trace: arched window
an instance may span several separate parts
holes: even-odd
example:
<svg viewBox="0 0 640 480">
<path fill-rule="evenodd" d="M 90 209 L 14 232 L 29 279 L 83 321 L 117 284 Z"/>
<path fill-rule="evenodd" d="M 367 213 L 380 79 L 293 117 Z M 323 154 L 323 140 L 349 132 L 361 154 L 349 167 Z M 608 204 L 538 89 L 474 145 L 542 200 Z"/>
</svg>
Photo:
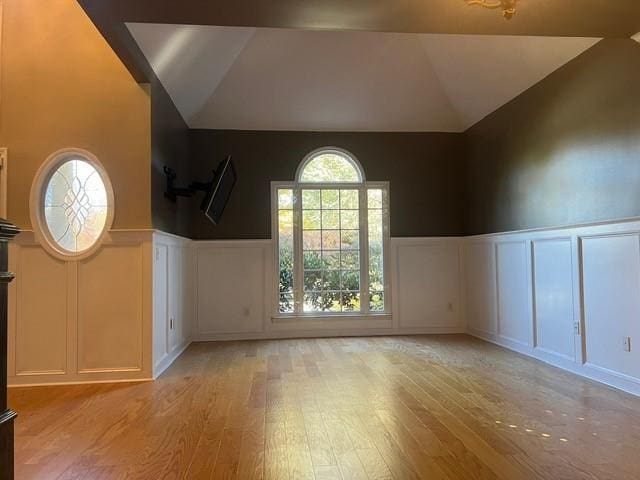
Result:
<svg viewBox="0 0 640 480">
<path fill-rule="evenodd" d="M 335 149 L 320 149 L 309 154 L 303 161 L 298 170 L 297 179 L 299 183 L 360 183 L 364 181 L 364 177 L 362 169 L 358 163 L 348 152 Z"/>
<path fill-rule="evenodd" d="M 43 246 L 56 257 L 86 257 L 97 249 L 104 234 L 111 226 L 113 215 L 113 193 L 106 173 L 97 159 L 91 153 L 78 149 L 65 149 L 57 152 L 50 156 L 36 175 L 31 193 L 31 216 L 34 229 Z"/>
<path fill-rule="evenodd" d="M 386 313 L 389 309 L 386 269 L 388 241 L 388 184 L 384 182 L 366 182 L 363 170 L 355 157 L 348 152 L 333 147 L 316 150 L 305 157 L 299 166 L 294 183 L 273 182 L 274 212 L 274 236 L 277 240 L 278 269 L 277 274 L 278 287 L 277 314 L 285 316 L 298 315 L 305 316 Z"/>
</svg>

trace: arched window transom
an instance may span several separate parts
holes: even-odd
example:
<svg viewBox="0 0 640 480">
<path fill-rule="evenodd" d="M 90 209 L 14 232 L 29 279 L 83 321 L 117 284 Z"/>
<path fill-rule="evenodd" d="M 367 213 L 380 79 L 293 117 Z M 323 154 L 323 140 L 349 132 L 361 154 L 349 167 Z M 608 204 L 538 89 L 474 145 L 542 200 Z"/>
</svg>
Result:
<svg viewBox="0 0 640 480">
<path fill-rule="evenodd" d="M 276 316 L 289 316 L 362 315 L 388 313 L 389 307 L 386 268 L 389 236 L 388 225 L 388 184 L 384 182 L 366 182 L 362 168 L 354 156 L 343 150 L 332 147 L 311 152 L 301 163 L 296 174 L 296 182 L 273 182 L 273 200 L 274 236 L 277 240 L 277 301 Z"/>
<path fill-rule="evenodd" d="M 310 153 L 302 163 L 297 178 L 299 183 L 361 183 L 365 180 L 361 167 L 353 157 L 347 153 L 341 150 L 331 149 L 324 149 Z"/>
</svg>

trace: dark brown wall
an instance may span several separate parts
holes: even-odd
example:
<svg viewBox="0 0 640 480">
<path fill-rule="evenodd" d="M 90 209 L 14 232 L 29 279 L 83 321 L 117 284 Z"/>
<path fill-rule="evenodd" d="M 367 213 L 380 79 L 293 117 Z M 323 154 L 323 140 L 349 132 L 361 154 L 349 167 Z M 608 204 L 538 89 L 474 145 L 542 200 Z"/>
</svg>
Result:
<svg viewBox="0 0 640 480">
<path fill-rule="evenodd" d="M 391 236 L 454 236 L 462 233 L 460 168 L 462 163 L 462 135 L 441 133 L 323 133 L 301 132 L 259 132 L 192 130 L 190 136 L 193 179 L 205 180 L 210 174 L 211 169 L 228 154 L 233 155 L 238 172 L 239 180 L 219 226 L 212 226 L 194 206 L 191 218 L 191 237 L 199 239 L 246 239 L 271 237 L 270 181 L 292 181 L 299 163 L 312 150 L 325 146 L 341 147 L 353 153 L 363 166 L 367 180 L 390 181 L 391 221 Z"/>
<path fill-rule="evenodd" d="M 467 131 L 468 159 L 466 174 L 465 231 L 473 234 L 565 225 L 640 216 L 640 45 L 630 40 L 604 40 Z"/>
<path fill-rule="evenodd" d="M 178 202 L 174 203 L 163 197 L 166 189 L 166 177 L 163 171 L 165 165 L 174 169 L 178 175 L 177 186 L 187 185 L 190 180 L 189 161 L 189 131 L 187 126 L 168 94 L 158 79 L 154 77 L 150 86 L 151 96 L 151 198 L 152 224 L 154 228 L 169 233 L 189 237 L 189 222 L 190 208 L 187 202 Z"/>
</svg>

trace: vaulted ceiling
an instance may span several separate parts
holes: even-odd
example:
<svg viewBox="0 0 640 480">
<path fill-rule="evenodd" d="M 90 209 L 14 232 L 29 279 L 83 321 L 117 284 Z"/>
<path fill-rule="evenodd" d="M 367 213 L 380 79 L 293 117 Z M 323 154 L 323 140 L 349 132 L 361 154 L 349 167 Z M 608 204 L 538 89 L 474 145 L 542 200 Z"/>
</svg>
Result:
<svg viewBox="0 0 640 480">
<path fill-rule="evenodd" d="M 586 38 L 413 34 L 228 27 L 128 24 L 130 31 L 189 126 L 194 128 L 271 130 L 390 131 L 435 131 L 458 132 L 465 130 L 594 44 L 598 39 Z"/>
<path fill-rule="evenodd" d="M 159 79 L 190 126 L 207 128 L 329 130 L 463 131 L 591 46 L 599 38 L 628 38 L 640 30 L 640 0 L 518 0 L 518 14 L 507 22 L 498 11 L 468 6 L 465 0 L 138 0 L 77 0 L 138 82 L 155 82 Z"/>
</svg>

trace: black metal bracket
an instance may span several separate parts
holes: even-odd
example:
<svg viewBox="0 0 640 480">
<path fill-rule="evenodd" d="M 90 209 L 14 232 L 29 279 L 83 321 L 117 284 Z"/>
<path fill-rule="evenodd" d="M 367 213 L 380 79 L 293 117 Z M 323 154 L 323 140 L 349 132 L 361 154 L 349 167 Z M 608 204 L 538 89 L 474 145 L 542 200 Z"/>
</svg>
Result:
<svg viewBox="0 0 640 480">
<path fill-rule="evenodd" d="M 176 202 L 178 196 L 185 197 L 191 197 L 195 192 L 189 187 L 185 188 L 181 187 L 175 187 L 174 183 L 177 177 L 177 175 L 175 171 L 169 167 L 165 166 L 163 170 L 166 176 L 167 184 L 166 190 L 164 196 L 173 202 Z"/>
<path fill-rule="evenodd" d="M 188 187 L 176 187 L 174 183 L 177 177 L 177 173 L 169 167 L 165 166 L 163 169 L 166 176 L 167 182 L 166 190 L 164 196 L 173 202 L 177 202 L 177 197 L 191 197 L 197 192 L 201 191 L 206 193 L 210 190 L 212 182 L 199 182 L 195 181 L 190 183 Z M 214 175 L 215 177 L 215 170 Z"/>
</svg>

